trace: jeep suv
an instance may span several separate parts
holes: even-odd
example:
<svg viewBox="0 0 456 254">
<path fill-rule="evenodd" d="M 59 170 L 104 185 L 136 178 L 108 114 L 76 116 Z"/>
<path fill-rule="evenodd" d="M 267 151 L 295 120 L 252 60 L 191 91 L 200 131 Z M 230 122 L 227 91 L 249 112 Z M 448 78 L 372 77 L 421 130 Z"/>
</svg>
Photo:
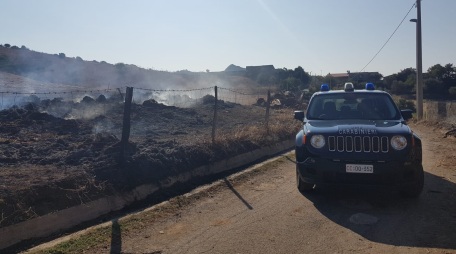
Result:
<svg viewBox="0 0 456 254">
<path fill-rule="evenodd" d="M 422 164 L 422 146 L 420 138 L 410 128 L 405 121 L 413 116 L 410 110 L 399 111 L 391 97 L 387 92 L 375 90 L 373 83 L 366 83 L 366 89 L 356 91 L 352 83 L 346 83 L 344 89 L 331 91 L 327 85 L 322 85 L 321 91 L 313 94 L 309 102 L 306 114 L 302 111 L 295 111 L 294 118 L 303 122 L 303 127 L 296 136 L 296 171 L 297 187 L 301 192 L 310 191 L 317 185 L 324 184 L 382 186 L 389 186 L 397 189 L 406 197 L 418 197 L 422 191 L 424 182 L 424 174 Z"/>
</svg>

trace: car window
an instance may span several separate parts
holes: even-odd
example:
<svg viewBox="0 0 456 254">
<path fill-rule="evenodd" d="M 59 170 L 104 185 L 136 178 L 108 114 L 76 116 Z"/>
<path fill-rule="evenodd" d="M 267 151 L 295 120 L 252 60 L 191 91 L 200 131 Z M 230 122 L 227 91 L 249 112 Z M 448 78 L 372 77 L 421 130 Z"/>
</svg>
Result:
<svg viewBox="0 0 456 254">
<path fill-rule="evenodd" d="M 307 111 L 307 119 L 326 119 L 330 120 L 341 119 L 354 119 L 377 120 L 400 120 L 400 113 L 389 95 L 382 93 L 329 93 L 316 95 L 312 98 Z"/>
</svg>

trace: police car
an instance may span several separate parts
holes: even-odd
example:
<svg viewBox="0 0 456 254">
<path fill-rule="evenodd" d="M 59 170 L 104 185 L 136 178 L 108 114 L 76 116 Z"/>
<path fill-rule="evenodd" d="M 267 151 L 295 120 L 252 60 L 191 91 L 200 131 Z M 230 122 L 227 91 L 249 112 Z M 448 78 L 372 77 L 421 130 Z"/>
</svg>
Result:
<svg viewBox="0 0 456 254">
<path fill-rule="evenodd" d="M 309 102 L 306 114 L 302 111 L 295 111 L 294 118 L 303 122 L 303 127 L 296 136 L 296 177 L 298 190 L 302 192 L 313 190 L 316 185 L 325 184 L 349 185 L 386 186 L 394 187 L 407 197 L 418 197 L 422 191 L 424 182 L 424 174 L 422 164 L 422 144 L 420 139 L 405 122 L 412 117 L 412 112 L 408 110 L 399 110 L 390 95 L 383 91 L 375 90 L 373 83 L 367 83 L 364 90 L 355 90 L 353 83 L 346 83 L 343 90 L 330 90 L 327 84 L 322 85 L 320 91 L 313 94 Z"/>
</svg>

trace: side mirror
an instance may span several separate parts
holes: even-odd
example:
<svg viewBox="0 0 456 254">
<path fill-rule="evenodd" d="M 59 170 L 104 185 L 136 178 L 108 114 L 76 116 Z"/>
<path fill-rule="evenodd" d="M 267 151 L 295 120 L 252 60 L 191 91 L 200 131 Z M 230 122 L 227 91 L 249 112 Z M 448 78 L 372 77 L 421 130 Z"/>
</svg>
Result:
<svg viewBox="0 0 456 254">
<path fill-rule="evenodd" d="M 401 114 L 405 121 L 406 121 L 412 118 L 413 117 L 412 113 L 414 112 L 410 109 L 404 109 L 406 110 L 401 110 Z"/>
<path fill-rule="evenodd" d="M 299 121 L 304 121 L 305 115 L 303 111 L 294 111 L 294 119 L 301 120 Z"/>
</svg>

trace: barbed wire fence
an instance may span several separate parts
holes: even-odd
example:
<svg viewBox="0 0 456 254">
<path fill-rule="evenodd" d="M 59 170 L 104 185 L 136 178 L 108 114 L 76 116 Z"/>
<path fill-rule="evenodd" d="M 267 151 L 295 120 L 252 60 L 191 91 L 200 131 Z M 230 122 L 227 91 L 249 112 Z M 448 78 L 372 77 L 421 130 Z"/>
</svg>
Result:
<svg viewBox="0 0 456 254">
<path fill-rule="evenodd" d="M 268 132 L 269 107 L 270 101 L 268 89 L 239 90 L 215 86 L 202 88 L 180 90 L 170 89 L 164 90 L 127 86 L 123 87 L 93 90 L 63 90 L 34 92 L 14 91 L 0 91 L 0 110 L 15 108 L 27 107 L 56 117 L 68 120 L 89 119 L 98 119 L 93 128 L 93 133 L 110 133 L 120 138 L 122 153 L 124 153 L 130 139 L 136 140 L 153 139 L 161 134 L 179 137 L 183 135 L 188 135 L 194 138 L 198 135 L 211 137 L 212 143 L 216 142 L 217 129 L 229 126 L 224 118 L 235 105 L 247 106 L 258 105 L 260 110 L 256 111 L 256 116 L 251 121 Z M 188 117 L 184 115 L 180 120 L 192 125 L 202 124 L 200 130 L 189 133 L 177 129 L 172 124 L 173 113 L 165 110 L 170 107 L 190 110 L 183 113 L 188 113 Z M 161 120 L 168 121 L 168 125 L 162 125 L 156 126 L 143 118 L 154 118 L 161 117 Z M 194 113 L 191 109 L 200 109 L 205 111 L 201 116 Z M 246 122 L 239 121 L 238 125 L 245 126 Z M 129 95 L 132 103 L 127 103 Z M 9 123 L 2 123 L 3 127 Z"/>
<path fill-rule="evenodd" d="M 266 136 L 269 128 L 274 129 L 275 125 L 268 126 L 269 113 L 273 122 L 290 129 L 289 124 L 284 122 L 285 117 L 292 119 L 288 111 L 268 111 L 267 89 L 239 90 L 214 86 L 187 90 L 160 90 L 131 86 L 94 90 L 61 90 L 32 92 L 7 90 L 0 85 L 0 167 L 2 184 L 8 182 L 16 183 L 19 176 L 24 183 L 33 181 L 34 185 L 50 182 L 59 184 L 47 184 L 51 191 L 61 193 L 80 204 L 93 201 L 92 191 L 98 195 L 111 192 L 111 186 L 122 188 L 153 182 L 243 153 L 290 138 L 288 134 L 280 136 Z M 0 223 L 0 227 L 41 215 L 39 209 L 31 204 L 30 208 L 9 207 Z M 52 202 L 57 210 L 66 208 L 67 203 Z"/>
<path fill-rule="evenodd" d="M 223 107 L 229 107 L 234 104 L 245 105 L 256 105 L 260 98 L 267 103 L 262 104 L 266 109 L 264 119 L 265 124 L 264 128 L 268 129 L 269 109 L 270 91 L 267 91 L 267 94 L 261 94 L 265 91 L 249 92 L 215 86 L 203 88 L 182 90 L 160 90 L 144 88 L 137 88 L 131 87 L 126 89 L 132 89 L 131 100 L 136 103 L 141 103 L 149 108 L 154 105 L 158 105 L 163 104 L 168 106 L 172 106 L 180 108 L 191 108 L 206 107 L 208 111 L 212 110 L 212 119 L 209 119 L 211 126 L 211 141 L 215 144 L 217 129 L 218 127 L 217 122 L 218 116 Z M 127 129 L 133 124 L 132 130 L 138 130 L 142 128 L 134 125 L 141 126 L 141 121 L 129 123 L 124 122 L 125 129 L 121 132 L 125 135 L 129 136 Z M 146 132 L 153 133 L 161 130 L 151 130 L 152 126 L 146 126 L 142 125 L 147 130 L 139 131 L 134 131 L 135 134 L 144 137 Z M 122 139 L 124 143 L 121 147 L 126 147 L 129 139 L 124 137 Z M 124 112 L 131 112 L 131 110 L 125 107 Z M 143 115 L 148 115 L 145 111 Z"/>
</svg>

